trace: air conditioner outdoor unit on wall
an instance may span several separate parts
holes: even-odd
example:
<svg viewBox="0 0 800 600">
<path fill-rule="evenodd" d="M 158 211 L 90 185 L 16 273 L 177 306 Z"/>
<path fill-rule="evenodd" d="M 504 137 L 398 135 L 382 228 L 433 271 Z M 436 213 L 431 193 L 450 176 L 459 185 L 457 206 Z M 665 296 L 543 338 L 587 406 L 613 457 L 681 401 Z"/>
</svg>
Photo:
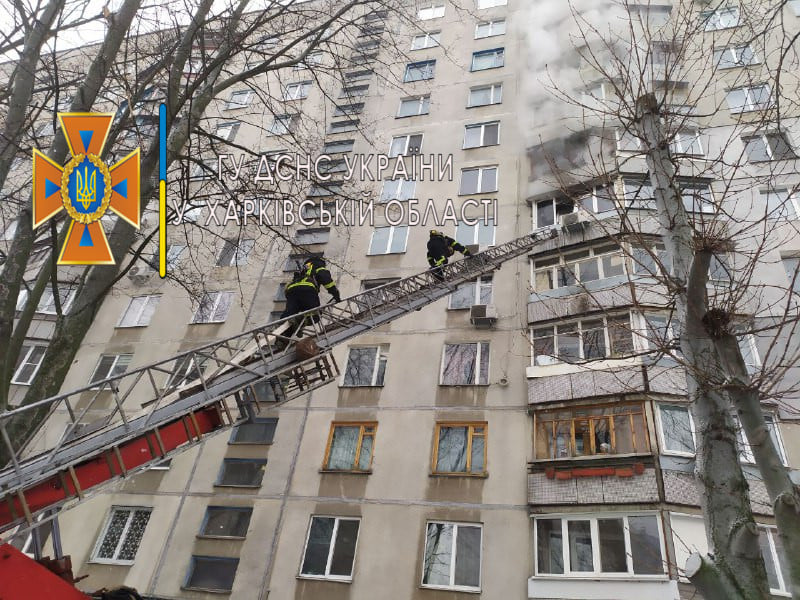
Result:
<svg viewBox="0 0 800 600">
<path fill-rule="evenodd" d="M 488 328 L 493 326 L 497 320 L 497 311 L 495 306 L 491 304 L 477 304 L 470 307 L 470 321 L 476 328 Z"/>
<path fill-rule="evenodd" d="M 128 278 L 132 281 L 136 283 L 142 283 L 148 280 L 150 276 L 151 272 L 146 266 L 139 265 L 135 265 L 130 268 L 127 274 Z"/>
<path fill-rule="evenodd" d="M 560 216 L 560 223 L 562 227 L 568 231 L 578 231 L 584 228 L 588 225 L 588 220 L 589 214 L 582 210 L 580 210 L 572 213 L 566 214 Z"/>
</svg>

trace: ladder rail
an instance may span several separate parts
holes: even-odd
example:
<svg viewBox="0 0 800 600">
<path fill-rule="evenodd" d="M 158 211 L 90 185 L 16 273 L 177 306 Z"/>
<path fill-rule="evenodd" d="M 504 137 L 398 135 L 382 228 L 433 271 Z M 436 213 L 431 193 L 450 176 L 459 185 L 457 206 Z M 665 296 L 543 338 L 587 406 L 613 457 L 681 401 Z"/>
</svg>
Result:
<svg viewBox="0 0 800 600">
<path fill-rule="evenodd" d="M 6 497 L 90 457 L 95 456 L 183 416 L 230 399 L 233 395 L 284 373 L 305 362 L 296 358 L 288 337 L 278 332 L 296 319 L 303 318 L 322 354 L 329 353 L 332 348 L 364 332 L 389 322 L 447 296 L 460 284 L 492 271 L 508 260 L 528 252 L 558 235 L 552 231 L 523 236 L 442 268 L 443 280 L 438 280 L 430 270 L 379 286 L 344 299 L 336 304 L 329 304 L 294 315 L 191 349 L 113 377 L 14 409 L 0 414 L 0 440 L 10 453 L 12 465 L 0 470 L 0 496 Z M 19 448 L 15 448 L 7 433 L 8 423 L 40 410 L 49 411 L 45 423 L 57 412 L 68 418 L 68 430 L 54 443 L 44 440 L 49 434 L 41 428 Z M 92 411 L 96 401 L 108 389 L 113 393 L 109 413 L 97 421 L 101 426 L 84 437 L 68 439 L 83 419 Z M 93 393 L 92 400 L 77 412 L 73 408 L 85 393 Z M 24 456 L 29 445 L 38 441 L 45 446 L 39 451 L 29 449 L 30 456 Z M 138 393 L 147 401 L 138 409 L 132 404 Z M 214 363 L 209 372 L 199 366 Z M 168 377 L 161 388 L 156 382 Z M 325 379 L 311 388 L 329 383 Z M 279 405 L 289 399 L 269 404 Z M 130 398 L 130 406 L 123 407 Z"/>
</svg>

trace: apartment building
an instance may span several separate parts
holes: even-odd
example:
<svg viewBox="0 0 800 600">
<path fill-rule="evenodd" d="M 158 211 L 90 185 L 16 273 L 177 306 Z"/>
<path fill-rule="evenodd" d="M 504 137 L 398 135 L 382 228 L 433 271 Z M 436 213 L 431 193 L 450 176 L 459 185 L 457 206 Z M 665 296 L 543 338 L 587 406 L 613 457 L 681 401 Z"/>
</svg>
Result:
<svg viewBox="0 0 800 600">
<path fill-rule="evenodd" d="M 646 165 L 623 131 L 583 120 L 564 126 L 533 117 L 532 131 L 520 127 L 530 109 L 527 25 L 536 12 L 519 0 L 478 0 L 467 10 L 438 0 L 416 6 L 414 24 L 378 12 L 360 23 L 363 35 L 342 80 L 318 81 L 300 66 L 261 84 L 281 87 L 286 110 L 268 115 L 251 89 L 234 89 L 209 112 L 218 139 L 270 153 L 293 147 L 287 135 L 296 126 L 315 129 L 319 152 L 338 155 L 452 156 L 453 180 L 332 181 L 303 191 L 314 202 L 369 191 L 376 202 L 431 198 L 437 206 L 488 197 L 498 200 L 491 222 L 437 226 L 460 242 L 485 248 L 539 229 L 556 228 L 560 234 L 534 255 L 514 260 L 427 308 L 365 333 L 334 353 L 342 372 L 339 381 L 269 410 L 73 507 L 58 517 L 62 542 L 85 589 L 126 584 L 153 598 L 374 598 L 377 592 L 394 598 L 451 599 L 466 593 L 492 599 L 689 599 L 696 593 L 681 574 L 687 556 L 707 546 L 694 474 L 695 442 L 683 370 L 656 350 L 670 332 L 656 279 L 659 250 Z M 265 243 L 256 224 L 222 230 L 223 243 L 206 243 L 201 230 L 187 227 L 170 242 L 169 262 L 177 270 L 191 245 L 207 269 L 207 290 L 198 301 L 146 268 L 131 272 L 105 301 L 63 386 L 70 390 L 276 318 L 286 305 L 283 287 L 306 252 L 323 254 L 344 296 L 426 269 L 425 248 L 430 227 L 395 225 L 378 211 L 372 226 L 302 225 Z M 787 597 L 786 569 L 769 501 L 745 443 L 741 450 L 773 594 Z M 697 107 L 696 131 L 676 139 L 680 153 L 698 158 L 725 144 L 733 128 L 728 112 Z M 788 465 L 800 465 L 800 447 L 791 410 L 784 403 L 767 406 L 772 432 Z M 604 173 L 554 182 L 552 168 L 566 153 L 571 166 L 588 164 L 595 148 L 604 156 Z M 701 213 L 717 192 L 709 177 L 686 177 L 687 202 Z M 790 244 L 772 257 L 787 264 L 787 271 L 765 268 L 757 276 L 780 279 L 793 270 L 795 239 L 789 231 L 793 214 L 780 215 Z M 190 197 L 200 198 L 216 159 L 210 150 L 189 175 Z M 704 15 L 710 34 L 736 28 L 742 15 L 728 8 Z M 757 199 L 798 185 L 793 162 L 775 186 L 759 184 Z M 33 352 L 16 369 L 14 385 L 24 386 L 40 363 Z M 744 338 L 748 361 L 759 367 L 766 340 Z M 388 33 L 407 53 L 402 60 L 385 61 Z M 497 318 L 474 319 L 473 305 L 492 305 Z M 735 107 L 758 100 L 750 91 L 731 91 Z M 777 162 L 791 157 L 768 139 L 762 144 Z M 194 379 L 205 365 L 189 363 L 175 377 Z M 669 20 L 670 5 L 649 6 L 650 17 Z M 636 235 L 620 236 L 624 214 L 640 228 Z M 44 427 L 44 435 L 59 437 L 65 424 L 53 421 Z M 573 94 L 605 92 L 600 82 Z M 786 146 L 800 133 L 788 121 Z M 342 173 L 343 162 L 333 160 L 330 174 Z M 733 57 L 731 70 L 752 68 Z"/>
</svg>

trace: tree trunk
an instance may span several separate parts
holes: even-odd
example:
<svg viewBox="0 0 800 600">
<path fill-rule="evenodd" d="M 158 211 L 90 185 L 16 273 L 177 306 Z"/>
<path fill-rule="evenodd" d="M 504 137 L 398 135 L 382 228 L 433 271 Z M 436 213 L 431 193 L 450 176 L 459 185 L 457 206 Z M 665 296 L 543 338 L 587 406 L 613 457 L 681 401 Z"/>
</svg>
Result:
<svg viewBox="0 0 800 600">
<path fill-rule="evenodd" d="M 716 581 L 703 576 L 709 569 L 696 569 L 692 580 L 700 591 L 724 580 L 724 589 L 708 589 L 704 594 L 709 600 L 723 594 L 731 600 L 757 600 L 770 598 L 764 562 L 760 554 L 757 529 L 748 496 L 748 485 L 741 468 L 734 424 L 730 412 L 729 400 L 711 381 L 721 370 L 720 361 L 703 319 L 709 310 L 706 289 L 708 268 L 712 254 L 707 248 L 695 249 L 705 241 L 695 239 L 695 233 L 684 208 L 667 142 L 659 121 L 657 100 L 651 94 L 637 101 L 637 126 L 646 151 L 646 157 L 664 243 L 672 262 L 672 275 L 665 275 L 674 297 L 677 331 L 686 368 L 687 387 L 698 440 L 695 466 L 711 554 L 707 559 L 715 567 Z"/>
</svg>

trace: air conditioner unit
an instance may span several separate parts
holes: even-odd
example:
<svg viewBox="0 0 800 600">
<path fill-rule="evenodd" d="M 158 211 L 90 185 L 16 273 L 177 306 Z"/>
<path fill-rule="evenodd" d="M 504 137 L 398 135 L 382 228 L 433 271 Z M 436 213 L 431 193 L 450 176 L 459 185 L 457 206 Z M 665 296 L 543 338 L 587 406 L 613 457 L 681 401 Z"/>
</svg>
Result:
<svg viewBox="0 0 800 600">
<path fill-rule="evenodd" d="M 470 322 L 475 326 L 479 328 L 485 328 L 492 327 L 497 320 L 497 311 L 495 306 L 490 304 L 477 304 L 470 307 Z"/>
<path fill-rule="evenodd" d="M 142 283 L 148 280 L 152 272 L 145 266 L 139 265 L 135 265 L 129 269 L 127 274 L 128 278 L 137 283 Z"/>
<path fill-rule="evenodd" d="M 560 223 L 562 227 L 568 231 L 578 231 L 586 227 L 588 223 L 588 214 L 584 211 L 578 211 L 573 213 L 565 214 L 560 216 Z"/>
</svg>

